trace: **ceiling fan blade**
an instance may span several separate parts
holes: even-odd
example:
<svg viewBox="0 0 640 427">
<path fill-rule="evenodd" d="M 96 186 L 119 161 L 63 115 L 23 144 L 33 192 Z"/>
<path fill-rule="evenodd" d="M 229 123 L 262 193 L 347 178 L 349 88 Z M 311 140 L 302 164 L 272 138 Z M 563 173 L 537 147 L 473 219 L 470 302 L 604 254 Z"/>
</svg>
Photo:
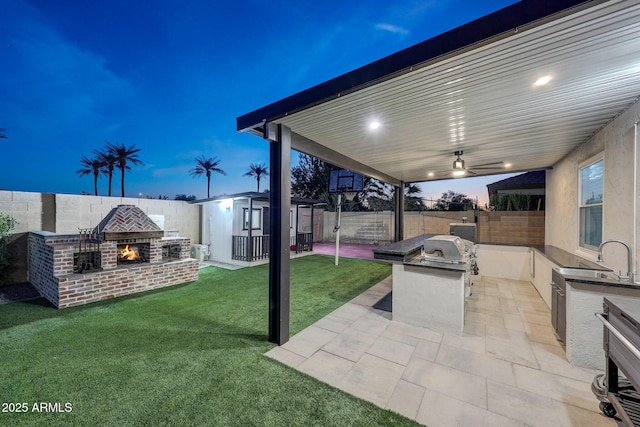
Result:
<svg viewBox="0 0 640 427">
<path fill-rule="evenodd" d="M 500 162 L 494 162 L 482 164 L 471 166 L 471 168 L 476 169 L 488 168 L 489 169 L 494 169 L 499 167 L 499 165 L 504 165 L 504 162 L 502 161 L 498 161 Z"/>
</svg>

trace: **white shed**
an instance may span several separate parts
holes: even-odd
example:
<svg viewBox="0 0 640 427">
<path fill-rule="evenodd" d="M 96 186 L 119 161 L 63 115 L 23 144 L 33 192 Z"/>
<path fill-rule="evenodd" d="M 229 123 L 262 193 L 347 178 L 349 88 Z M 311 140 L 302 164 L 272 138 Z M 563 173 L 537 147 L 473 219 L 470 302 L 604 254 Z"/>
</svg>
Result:
<svg viewBox="0 0 640 427">
<path fill-rule="evenodd" d="M 248 266 L 264 262 L 269 259 L 269 242 L 270 238 L 269 213 L 269 193 L 248 192 L 221 196 L 194 202 L 202 206 L 202 244 L 208 246 L 209 252 L 209 260 L 225 263 Z M 290 241 L 292 254 L 313 250 L 314 225 L 321 221 L 321 217 L 314 218 L 313 207 L 323 201 L 293 197 L 291 201 L 290 220 Z"/>
</svg>

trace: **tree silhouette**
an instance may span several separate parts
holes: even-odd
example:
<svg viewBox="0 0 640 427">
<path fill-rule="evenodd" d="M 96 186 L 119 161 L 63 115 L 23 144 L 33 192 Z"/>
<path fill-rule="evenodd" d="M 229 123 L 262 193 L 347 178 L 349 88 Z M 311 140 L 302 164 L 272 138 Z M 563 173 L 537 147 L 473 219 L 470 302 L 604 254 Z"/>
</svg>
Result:
<svg viewBox="0 0 640 427">
<path fill-rule="evenodd" d="M 108 147 L 110 143 L 106 140 L 107 147 L 104 151 L 96 150 L 92 151 L 96 157 L 103 165 L 102 173 L 108 177 L 108 196 L 110 197 L 111 195 L 113 172 L 115 168 L 117 158 L 109 151 Z"/>
<path fill-rule="evenodd" d="M 268 169 L 265 164 L 257 164 L 251 163 L 247 172 L 242 176 L 251 176 L 256 178 L 257 182 L 257 192 L 260 192 L 260 181 L 263 176 L 269 176 Z"/>
<path fill-rule="evenodd" d="M 103 171 L 104 163 L 100 160 L 99 155 L 93 158 L 89 158 L 85 156 L 82 156 L 80 161 L 82 168 L 75 171 L 81 176 L 93 174 L 94 180 L 94 193 L 97 197 L 98 193 L 97 185 L 98 177 Z"/>
<path fill-rule="evenodd" d="M 203 155 L 199 158 L 195 158 L 196 163 L 196 167 L 191 170 L 190 174 L 195 177 L 195 176 L 206 175 L 207 179 L 207 198 L 210 198 L 210 187 L 211 173 L 216 172 L 226 176 L 226 173 L 222 169 L 218 167 L 220 160 L 216 160 L 216 158 L 207 158 Z"/>
<path fill-rule="evenodd" d="M 448 190 L 447 192 L 442 193 L 442 196 L 436 201 L 435 208 L 439 210 L 450 211 L 462 211 L 466 209 L 464 207 L 473 206 L 473 201 L 465 194 L 456 192 L 452 190 Z"/>
<path fill-rule="evenodd" d="M 115 144 L 107 142 L 107 152 L 115 158 L 115 165 L 121 172 L 121 191 L 122 197 L 125 197 L 125 170 L 131 170 L 131 165 L 139 165 L 144 163 L 138 158 L 138 153 L 140 149 L 135 147 L 135 144 L 127 147 L 122 143 L 115 142 Z"/>
</svg>

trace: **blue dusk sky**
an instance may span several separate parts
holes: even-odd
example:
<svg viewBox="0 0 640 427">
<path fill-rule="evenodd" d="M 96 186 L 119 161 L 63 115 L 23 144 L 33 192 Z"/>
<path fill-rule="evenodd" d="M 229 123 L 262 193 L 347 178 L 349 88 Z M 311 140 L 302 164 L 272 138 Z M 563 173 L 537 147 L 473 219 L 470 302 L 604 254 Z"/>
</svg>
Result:
<svg viewBox="0 0 640 427">
<path fill-rule="evenodd" d="M 328 0 L 319 2 L 242 0 L 233 2 L 156 0 L 147 2 L 115 0 L 0 0 L 2 15 L 0 42 L 0 125 L 8 139 L 0 139 L 0 190 L 78 194 L 84 191 L 93 193 L 93 177 L 77 175 L 81 157 L 103 148 L 105 141 L 137 146 L 143 166 L 134 166 L 126 176 L 126 195 L 131 197 L 185 194 L 206 198 L 206 177 L 191 177 L 189 172 L 195 165 L 194 158 L 202 155 L 219 159 L 226 176 L 213 174 L 211 196 L 256 190 L 255 179 L 243 176 L 250 163 L 269 163 L 268 143 L 255 136 L 236 132 L 236 117 L 249 112 L 515 3 L 508 0 L 466 1 L 444 0 L 415 0 L 351 2 Z M 498 176 L 422 184 L 424 198 L 436 198 L 449 189 L 486 199 L 486 184 L 505 178 Z M 107 178 L 98 180 L 99 195 L 107 195 Z M 120 195 L 120 177 L 114 176 L 113 195 Z M 261 182 L 261 189 L 268 187 L 268 182 Z"/>
</svg>

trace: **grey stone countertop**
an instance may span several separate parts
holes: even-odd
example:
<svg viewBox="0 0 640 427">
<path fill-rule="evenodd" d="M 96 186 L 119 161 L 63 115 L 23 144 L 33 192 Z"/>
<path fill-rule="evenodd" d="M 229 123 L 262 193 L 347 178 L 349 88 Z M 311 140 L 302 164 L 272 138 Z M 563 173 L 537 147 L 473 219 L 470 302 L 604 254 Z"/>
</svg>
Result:
<svg viewBox="0 0 640 427">
<path fill-rule="evenodd" d="M 605 303 L 610 306 L 612 305 L 616 306 L 619 310 L 623 312 L 629 317 L 637 323 L 640 323 L 640 309 L 636 301 L 631 301 L 623 297 L 617 296 L 608 296 L 604 298 L 606 300 Z"/>
<path fill-rule="evenodd" d="M 427 238 L 434 236 L 434 234 L 424 234 L 419 236 L 382 246 L 373 249 L 374 259 L 386 260 L 402 262 L 404 261 L 404 257 L 420 249 Z"/>
<path fill-rule="evenodd" d="M 577 256 L 555 246 L 546 245 L 531 247 L 556 264 L 561 268 L 569 268 L 610 272 L 610 269 L 602 265 Z M 608 286 L 636 289 L 640 289 L 640 285 L 626 280 L 607 278 L 586 277 L 581 275 L 563 274 L 563 276 L 567 282 L 580 283 L 589 285 Z"/>
<path fill-rule="evenodd" d="M 609 269 L 597 263 L 585 259 L 559 248 L 551 245 L 537 245 L 531 247 L 556 264 L 560 267 L 569 268 L 576 268 L 608 271 Z"/>
<path fill-rule="evenodd" d="M 634 283 L 627 280 L 618 280 L 606 278 L 592 278 L 580 276 L 567 274 L 563 276 L 568 284 L 572 286 L 576 283 L 591 285 L 611 287 L 617 287 L 633 289 L 640 291 L 640 284 Z"/>
</svg>

